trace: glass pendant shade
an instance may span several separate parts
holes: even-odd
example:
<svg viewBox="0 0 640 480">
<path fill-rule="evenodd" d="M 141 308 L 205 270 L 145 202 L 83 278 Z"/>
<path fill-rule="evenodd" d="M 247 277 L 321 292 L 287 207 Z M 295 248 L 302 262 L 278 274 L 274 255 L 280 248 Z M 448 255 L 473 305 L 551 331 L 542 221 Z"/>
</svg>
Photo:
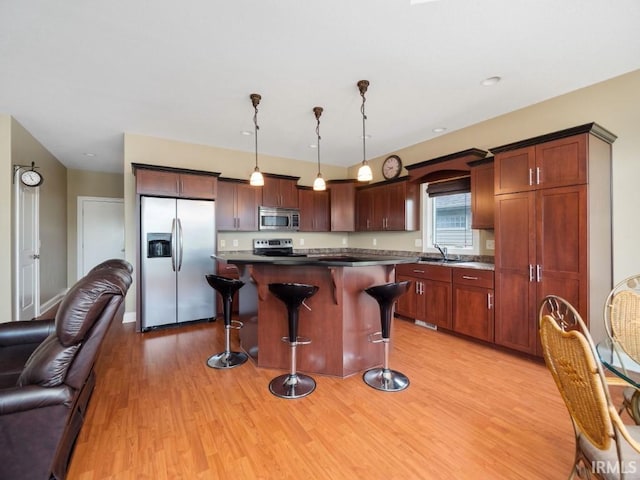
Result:
<svg viewBox="0 0 640 480">
<path fill-rule="evenodd" d="M 319 172 L 318 175 L 314 181 L 313 186 L 313 190 L 316 191 L 322 191 L 326 190 L 326 183 L 321 174 Z"/>
<path fill-rule="evenodd" d="M 256 166 L 250 177 L 250 185 L 253 186 L 264 186 L 264 179 L 262 174 L 258 168 L 257 166 Z"/>
<path fill-rule="evenodd" d="M 360 181 L 371 181 L 373 178 L 373 176 L 371 168 L 366 162 L 363 162 L 363 163 L 360 167 L 357 174 L 357 180 Z"/>
</svg>

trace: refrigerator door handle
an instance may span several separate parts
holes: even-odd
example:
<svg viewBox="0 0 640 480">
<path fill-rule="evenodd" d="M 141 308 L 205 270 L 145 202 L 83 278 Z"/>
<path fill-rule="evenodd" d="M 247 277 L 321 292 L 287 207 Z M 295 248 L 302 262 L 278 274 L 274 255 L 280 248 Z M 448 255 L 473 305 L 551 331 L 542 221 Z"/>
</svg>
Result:
<svg viewBox="0 0 640 480">
<path fill-rule="evenodd" d="M 181 223 L 180 219 L 178 217 L 177 221 L 178 231 L 178 249 L 179 253 L 177 269 L 178 273 L 181 269 L 183 257 L 183 235 Z"/>
<path fill-rule="evenodd" d="M 175 273 L 176 269 L 176 221 L 175 217 L 172 221 L 171 234 L 171 259 L 172 269 Z"/>
</svg>

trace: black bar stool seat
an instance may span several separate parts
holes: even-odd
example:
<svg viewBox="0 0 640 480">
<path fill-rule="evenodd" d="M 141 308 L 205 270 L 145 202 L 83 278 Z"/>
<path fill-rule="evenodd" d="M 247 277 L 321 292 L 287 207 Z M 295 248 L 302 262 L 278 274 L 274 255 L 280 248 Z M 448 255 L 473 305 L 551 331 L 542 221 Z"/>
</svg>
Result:
<svg viewBox="0 0 640 480">
<path fill-rule="evenodd" d="M 299 337 L 298 332 L 299 309 L 304 300 L 314 295 L 318 290 L 318 286 L 296 283 L 272 283 L 268 285 L 270 292 L 286 305 L 288 316 L 288 335 L 281 340 L 289 344 L 291 355 L 290 372 L 274 378 L 269 385 L 269 389 L 272 394 L 282 398 L 299 398 L 308 395 L 314 391 L 316 386 L 315 380 L 309 376 L 297 373 L 296 369 L 297 351 L 297 346 L 310 343 L 310 340 Z"/>
<path fill-rule="evenodd" d="M 241 321 L 231 320 L 233 295 L 245 284 L 242 280 L 232 279 L 212 274 L 205 276 L 207 283 L 220 294 L 223 300 L 223 308 L 225 335 L 225 350 L 210 357 L 206 362 L 209 367 L 220 369 L 227 369 L 235 367 L 246 362 L 248 358 L 247 353 L 230 350 L 230 329 L 241 329 L 243 325 Z"/>
<path fill-rule="evenodd" d="M 411 281 L 403 281 L 373 286 L 365 289 L 365 292 L 375 299 L 378 303 L 380 308 L 381 330 L 379 340 L 371 340 L 375 343 L 383 342 L 384 346 L 384 360 L 383 367 L 367 370 L 363 375 L 364 382 L 375 389 L 383 391 L 399 391 L 403 390 L 409 386 L 409 381 L 408 377 L 400 372 L 389 369 L 389 350 L 390 334 L 393 306 L 399 297 L 408 291 Z"/>
</svg>

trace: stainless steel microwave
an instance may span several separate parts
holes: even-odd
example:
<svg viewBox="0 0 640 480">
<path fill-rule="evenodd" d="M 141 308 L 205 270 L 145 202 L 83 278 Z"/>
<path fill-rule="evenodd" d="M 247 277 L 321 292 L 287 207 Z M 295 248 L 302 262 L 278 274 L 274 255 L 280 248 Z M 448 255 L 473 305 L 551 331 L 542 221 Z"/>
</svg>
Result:
<svg viewBox="0 0 640 480">
<path fill-rule="evenodd" d="M 267 207 L 259 206 L 259 230 L 264 231 L 295 231 L 299 230 L 300 222 L 300 214 L 298 209 L 290 208 Z"/>
</svg>

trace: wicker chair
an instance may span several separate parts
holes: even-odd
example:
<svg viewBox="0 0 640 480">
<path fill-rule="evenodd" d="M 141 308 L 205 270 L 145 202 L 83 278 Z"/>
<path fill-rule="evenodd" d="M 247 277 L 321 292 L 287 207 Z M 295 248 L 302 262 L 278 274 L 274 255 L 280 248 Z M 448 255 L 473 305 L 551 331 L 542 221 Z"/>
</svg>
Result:
<svg viewBox="0 0 640 480">
<path fill-rule="evenodd" d="M 575 435 L 575 461 L 569 478 L 630 479 L 640 479 L 640 426 L 625 426 L 611 401 L 606 380 L 591 337 L 578 312 L 565 299 L 550 295 L 541 302 L 539 313 L 540 336 L 545 362 L 553 377 L 571 417 Z"/>
<path fill-rule="evenodd" d="M 617 284 L 610 292 L 605 302 L 604 311 L 604 317 L 605 327 L 614 347 L 621 350 L 640 365 L 640 275 L 635 275 L 625 279 Z M 620 410 L 625 409 L 638 425 L 640 422 L 640 392 L 632 387 L 626 387 L 623 392 L 623 406 Z"/>
</svg>

